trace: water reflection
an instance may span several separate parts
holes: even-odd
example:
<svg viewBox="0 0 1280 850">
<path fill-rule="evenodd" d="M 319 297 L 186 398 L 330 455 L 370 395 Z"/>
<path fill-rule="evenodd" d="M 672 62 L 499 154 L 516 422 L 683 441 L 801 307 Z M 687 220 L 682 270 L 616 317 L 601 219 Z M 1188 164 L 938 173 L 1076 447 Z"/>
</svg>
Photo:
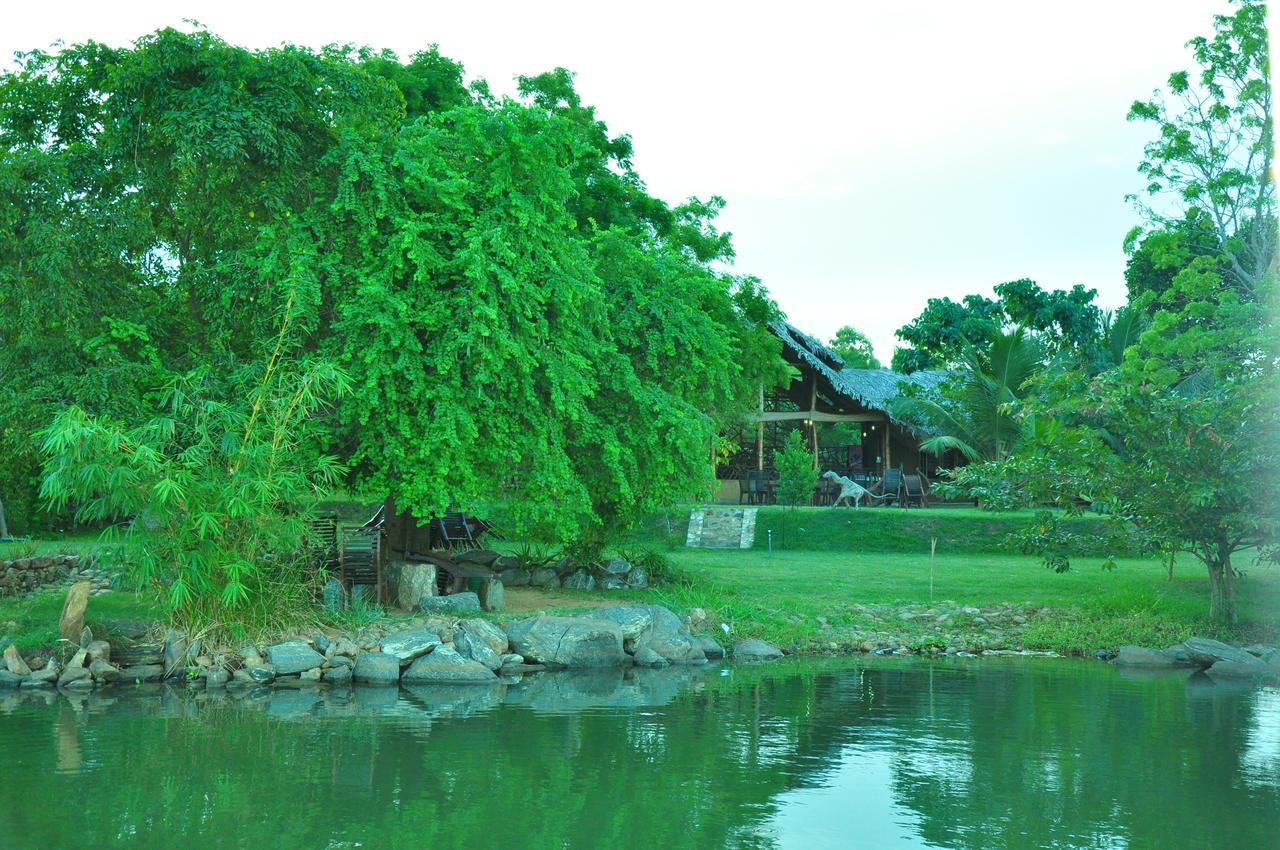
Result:
<svg viewBox="0 0 1280 850">
<path fill-rule="evenodd" d="M 48 691 L 0 691 L 0 847 L 167 847 L 186 839 L 194 847 L 910 847 L 1271 847 L 1280 823 L 1280 690 L 1217 686 L 1200 676 L 1125 677 L 1103 664 L 1059 662 L 905 662 L 804 662 L 752 668 L 597 671 L 544 675 L 490 685 L 334 690 L 306 687 L 215 694 L 162 688 L 64 695 Z"/>
</svg>

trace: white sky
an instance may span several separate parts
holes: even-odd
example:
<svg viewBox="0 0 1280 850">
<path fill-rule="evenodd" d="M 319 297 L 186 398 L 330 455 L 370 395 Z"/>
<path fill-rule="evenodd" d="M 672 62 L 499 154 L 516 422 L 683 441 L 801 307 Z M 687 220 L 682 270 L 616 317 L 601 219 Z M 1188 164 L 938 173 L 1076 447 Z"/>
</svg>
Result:
<svg viewBox="0 0 1280 850">
<path fill-rule="evenodd" d="M 346 42 L 392 48 L 404 56 L 433 42 L 500 93 L 512 92 L 514 76 L 564 66 L 578 73 L 578 89 L 614 131 L 633 135 L 637 168 L 653 192 L 671 201 L 720 193 L 729 202 L 720 224 L 735 235 L 736 271 L 761 277 L 794 324 L 825 339 L 845 323 L 867 333 L 887 363 L 895 330 L 915 316 L 931 296 L 989 293 L 993 284 L 1025 276 L 1057 289 L 1079 282 L 1098 289 L 1107 307 L 1124 301 L 1122 238 L 1137 219 L 1122 197 L 1142 185 L 1135 171 L 1149 128 L 1124 122 L 1127 107 L 1189 62 L 1185 40 L 1211 31 L 1211 15 L 1229 8 L 1225 0 L 1120 0 L 831 3 L 653 2 L 643 4 L 450 2 L 152 2 L 11 4 L 0 22 L 0 56 L 8 66 L 14 51 L 91 38 L 122 45 L 151 30 L 193 17 L 229 41 L 251 47 Z"/>
</svg>

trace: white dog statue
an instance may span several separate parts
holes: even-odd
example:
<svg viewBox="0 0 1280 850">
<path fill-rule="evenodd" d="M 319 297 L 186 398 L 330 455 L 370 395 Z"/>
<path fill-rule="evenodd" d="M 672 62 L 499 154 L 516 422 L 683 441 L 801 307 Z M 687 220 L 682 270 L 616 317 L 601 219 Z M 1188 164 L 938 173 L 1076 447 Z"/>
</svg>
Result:
<svg viewBox="0 0 1280 850">
<path fill-rule="evenodd" d="M 822 478 L 839 483 L 841 487 L 840 495 L 832 504 L 833 508 L 841 503 L 851 499 L 855 509 L 860 507 L 860 503 L 863 498 L 874 499 L 883 499 L 888 498 L 888 494 L 884 495 L 876 495 L 849 478 L 840 475 L 830 470 L 823 474 Z"/>
</svg>

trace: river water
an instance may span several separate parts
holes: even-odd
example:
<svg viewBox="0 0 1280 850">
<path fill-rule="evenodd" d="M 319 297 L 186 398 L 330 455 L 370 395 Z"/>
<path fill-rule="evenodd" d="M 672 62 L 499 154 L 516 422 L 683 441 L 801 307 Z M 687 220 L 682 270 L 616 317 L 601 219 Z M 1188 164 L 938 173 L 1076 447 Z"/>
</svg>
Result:
<svg viewBox="0 0 1280 850">
<path fill-rule="evenodd" d="M 1202 675 L 1127 676 L 1100 662 L 1031 659 L 967 660 L 786 661 L 766 666 L 544 674 L 501 686 L 271 690 L 224 696 L 155 687 L 66 696 L 50 692 L 0 691 L 0 848 L 485 848 L 1127 848 L 1280 849 L 1280 689 L 1216 685 Z"/>
</svg>

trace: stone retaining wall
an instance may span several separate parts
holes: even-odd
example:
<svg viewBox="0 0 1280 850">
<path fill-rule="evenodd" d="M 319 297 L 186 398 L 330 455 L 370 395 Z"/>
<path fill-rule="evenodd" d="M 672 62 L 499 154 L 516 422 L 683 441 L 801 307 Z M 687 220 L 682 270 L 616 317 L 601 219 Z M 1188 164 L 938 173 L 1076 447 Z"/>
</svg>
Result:
<svg viewBox="0 0 1280 850">
<path fill-rule="evenodd" d="M 25 595 L 43 586 L 71 584 L 78 580 L 97 577 L 93 558 L 83 559 L 77 555 L 52 555 L 48 556 L 36 556 L 0 561 L 0 597 Z M 104 575 L 103 580 L 94 584 L 109 584 Z"/>
</svg>

